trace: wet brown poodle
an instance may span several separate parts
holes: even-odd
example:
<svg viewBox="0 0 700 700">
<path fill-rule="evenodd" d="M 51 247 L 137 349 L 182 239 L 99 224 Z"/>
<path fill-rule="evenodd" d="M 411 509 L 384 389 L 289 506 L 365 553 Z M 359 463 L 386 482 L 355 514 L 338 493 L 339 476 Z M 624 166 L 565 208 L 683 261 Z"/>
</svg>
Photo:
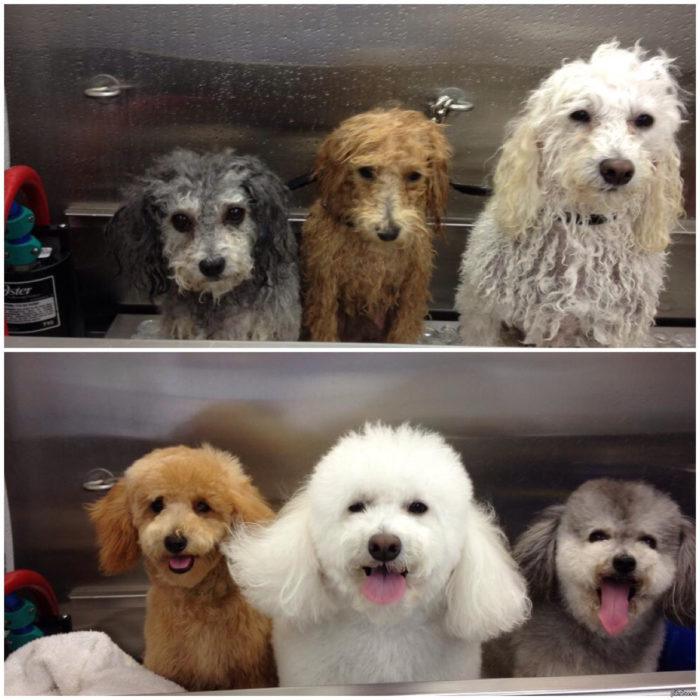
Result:
<svg viewBox="0 0 700 700">
<path fill-rule="evenodd" d="M 417 111 L 396 109 L 384 110 L 379 109 L 353 116 L 341 123 L 320 145 L 313 174 L 320 184 L 320 197 L 312 206 L 302 231 L 301 258 L 304 305 L 303 324 L 308 339 L 315 341 L 415 342 L 420 335 L 429 297 L 429 283 L 434 260 L 433 238 L 440 228 L 440 219 L 445 207 L 449 186 L 447 166 L 451 150 L 442 128 Z"/>
</svg>

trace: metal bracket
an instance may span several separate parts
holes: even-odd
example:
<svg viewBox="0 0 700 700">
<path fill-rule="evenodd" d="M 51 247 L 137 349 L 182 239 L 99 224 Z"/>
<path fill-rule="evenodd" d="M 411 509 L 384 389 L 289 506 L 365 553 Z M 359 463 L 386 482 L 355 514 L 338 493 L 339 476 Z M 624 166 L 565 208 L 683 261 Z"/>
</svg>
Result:
<svg viewBox="0 0 700 700">
<path fill-rule="evenodd" d="M 91 86 L 84 90 L 84 95 L 91 98 L 104 100 L 117 97 L 121 94 L 122 90 L 127 89 L 132 86 L 120 82 L 119 79 L 109 74 L 100 74 L 95 76 L 91 80 Z"/>
<path fill-rule="evenodd" d="M 107 491 L 116 483 L 117 479 L 109 470 L 102 468 L 97 468 L 90 471 L 87 475 L 87 479 L 82 485 L 82 489 L 89 491 Z"/>
<path fill-rule="evenodd" d="M 441 124 L 445 122 L 450 112 L 466 112 L 470 111 L 474 108 L 474 104 L 468 100 L 465 92 L 459 88 L 446 88 L 440 90 L 435 98 L 428 105 L 431 120 L 439 124 Z"/>
</svg>

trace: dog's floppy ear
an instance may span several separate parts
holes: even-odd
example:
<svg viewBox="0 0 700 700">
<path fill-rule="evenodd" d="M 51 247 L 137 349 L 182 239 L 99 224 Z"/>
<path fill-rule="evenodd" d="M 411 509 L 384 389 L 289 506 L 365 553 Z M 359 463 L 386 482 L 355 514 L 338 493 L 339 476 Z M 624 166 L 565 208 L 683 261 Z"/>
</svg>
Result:
<svg viewBox="0 0 700 700">
<path fill-rule="evenodd" d="M 86 506 L 90 518 L 96 529 L 99 548 L 100 569 L 107 575 L 115 574 L 126 570 L 134 566 L 138 561 L 140 554 L 137 531 L 133 524 L 129 507 L 124 479 L 122 478 L 115 483 L 106 496 L 97 501 Z"/>
<path fill-rule="evenodd" d="M 231 494 L 235 510 L 239 518 L 245 523 L 256 523 L 268 520 L 274 519 L 274 512 L 267 504 L 258 490 L 247 477 L 244 482 L 238 484 L 235 490 Z"/>
<path fill-rule="evenodd" d="M 135 286 L 147 292 L 151 298 L 165 292 L 169 285 L 167 266 L 163 258 L 162 244 L 159 233 L 160 227 L 160 217 L 157 207 L 147 190 L 134 187 L 131 191 L 127 203 L 117 211 L 107 225 L 105 230 L 108 247 L 119 263 L 120 272 L 125 272 Z"/>
<path fill-rule="evenodd" d="M 347 181 L 348 175 L 345 164 L 350 159 L 357 144 L 356 139 L 349 137 L 347 124 L 343 123 L 324 139 L 318 148 L 315 159 L 312 175 L 319 185 L 321 199 L 326 207 L 332 211 L 337 211 L 336 201 L 341 204 L 347 201 L 349 185 Z"/>
<path fill-rule="evenodd" d="M 513 554 L 527 580 L 529 594 L 533 600 L 548 599 L 553 595 L 556 584 L 556 535 L 560 520 L 565 508 L 565 505 L 554 505 L 545 509 L 539 516 L 518 539 L 513 549 Z"/>
<path fill-rule="evenodd" d="M 634 224 L 634 233 L 641 247 L 651 251 L 660 251 L 665 249 L 670 241 L 670 233 L 679 220 L 683 215 L 683 184 L 680 174 L 680 156 L 678 146 L 673 142 L 656 164 L 655 168 L 654 183 L 645 197 L 642 209 Z"/>
<path fill-rule="evenodd" d="M 530 611 L 530 604 L 526 592 L 526 584 L 508 550 L 505 536 L 496 525 L 494 513 L 474 503 L 470 509 L 466 538 L 461 557 L 447 584 L 447 602 L 446 625 L 449 631 L 457 637 L 485 641 L 511 629 L 525 621 Z"/>
<path fill-rule="evenodd" d="M 440 125 L 430 122 L 428 123 L 431 154 L 429 158 L 430 172 L 427 184 L 427 198 L 426 207 L 428 215 L 433 218 L 433 229 L 436 234 L 440 233 L 441 218 L 445 210 L 449 189 L 448 163 L 452 153 L 451 147 Z"/>
<path fill-rule="evenodd" d="M 517 237 L 533 226 L 542 205 L 542 196 L 538 180 L 539 163 L 540 157 L 536 134 L 526 114 L 510 126 L 510 134 L 502 146 L 500 156 L 493 177 L 493 186 L 494 194 L 490 204 L 497 223 L 504 233 L 513 237 Z"/>
<path fill-rule="evenodd" d="M 673 65 L 674 61 L 661 50 L 658 55 L 644 60 L 641 65 L 646 75 L 651 76 L 659 93 L 664 95 L 664 109 L 667 113 L 665 120 L 667 128 L 674 126 L 673 135 L 669 135 L 663 153 L 656 155 L 651 186 L 645 196 L 642 209 L 634 224 L 634 232 L 637 240 L 643 248 L 653 251 L 665 250 L 670 241 L 670 233 L 684 214 L 683 207 L 683 184 L 680 173 L 680 155 L 678 146 L 674 139 L 675 132 L 682 122 L 681 118 L 687 110 L 684 103 L 689 94 L 679 87 L 677 76 L 678 70 Z M 635 50 L 638 60 L 642 60 L 644 53 L 637 43 Z"/>
<path fill-rule="evenodd" d="M 258 227 L 258 237 L 255 243 L 254 254 L 255 262 L 254 277 L 259 284 L 266 284 L 268 276 L 281 261 L 293 257 L 296 245 L 288 224 L 288 191 L 281 180 L 260 161 L 253 157 L 248 157 L 248 164 L 251 172 L 242 185 L 248 195 L 252 215 Z"/>
<path fill-rule="evenodd" d="M 317 622 L 334 608 L 323 582 L 321 570 L 310 537 L 308 500 L 305 492 L 301 491 L 283 507 L 274 523 L 267 525 L 253 525 L 237 527 L 221 546 L 221 550 L 225 556 L 232 577 L 241 588 L 251 604 L 270 616 L 279 616 L 299 622 Z"/>
<path fill-rule="evenodd" d="M 696 590 L 695 557 L 696 540 L 694 520 L 683 516 L 680 536 L 681 540 L 677 556 L 676 573 L 673 585 L 663 599 L 663 608 L 665 616 L 672 621 L 685 626 L 693 626 L 695 622 Z"/>
</svg>

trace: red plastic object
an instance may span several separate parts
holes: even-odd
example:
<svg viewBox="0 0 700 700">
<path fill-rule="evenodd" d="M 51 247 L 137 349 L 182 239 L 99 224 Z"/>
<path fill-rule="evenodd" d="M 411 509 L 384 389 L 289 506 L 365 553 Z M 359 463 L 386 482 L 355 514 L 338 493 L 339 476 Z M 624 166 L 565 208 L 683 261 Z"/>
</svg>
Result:
<svg viewBox="0 0 700 700">
<path fill-rule="evenodd" d="M 6 222 L 11 204 L 21 188 L 26 194 L 26 205 L 34 214 L 38 225 L 49 226 L 49 212 L 47 200 L 42 182 L 37 172 L 28 166 L 22 165 L 15 165 L 4 171 L 4 201 L 5 205 L 4 222 Z"/>
<path fill-rule="evenodd" d="M 29 589 L 37 595 L 37 604 L 43 614 L 57 616 L 59 613 L 58 601 L 52 588 L 46 579 L 38 573 L 32 570 L 19 569 L 11 572 L 5 573 L 5 595 L 9 594 L 21 589 Z"/>
<path fill-rule="evenodd" d="M 34 214 L 37 225 L 49 226 L 49 212 L 47 200 L 42 182 L 37 172 L 28 166 L 22 165 L 15 165 L 4 171 L 4 228 L 11 204 L 21 188 L 25 191 L 27 206 Z M 8 335 L 7 321 L 4 319 L 4 334 Z"/>
</svg>

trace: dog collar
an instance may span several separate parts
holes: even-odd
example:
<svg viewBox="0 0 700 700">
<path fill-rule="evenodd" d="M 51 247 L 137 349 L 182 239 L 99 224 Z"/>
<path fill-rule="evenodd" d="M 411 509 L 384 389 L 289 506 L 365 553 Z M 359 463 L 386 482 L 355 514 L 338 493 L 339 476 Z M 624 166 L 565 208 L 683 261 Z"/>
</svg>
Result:
<svg viewBox="0 0 700 700">
<path fill-rule="evenodd" d="M 573 219 L 577 225 L 583 224 L 593 226 L 601 225 L 607 223 L 608 219 L 604 215 L 594 214 L 584 217 L 577 213 L 573 214 L 569 212 L 565 212 L 565 219 L 566 223 L 570 223 Z"/>
</svg>

